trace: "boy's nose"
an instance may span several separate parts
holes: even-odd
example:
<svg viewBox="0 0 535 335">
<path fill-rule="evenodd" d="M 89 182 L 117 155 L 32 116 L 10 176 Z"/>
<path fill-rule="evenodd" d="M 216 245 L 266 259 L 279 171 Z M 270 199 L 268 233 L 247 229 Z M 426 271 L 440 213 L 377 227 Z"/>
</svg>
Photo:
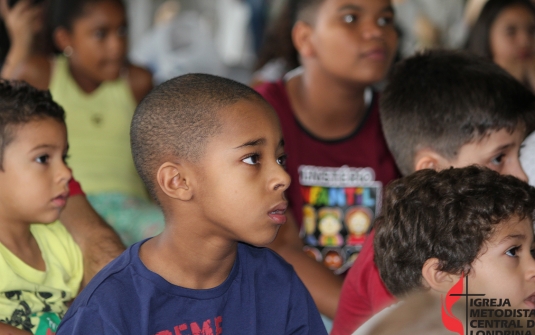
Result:
<svg viewBox="0 0 535 335">
<path fill-rule="evenodd" d="M 532 256 L 532 258 L 528 260 L 529 263 L 527 268 L 525 272 L 526 280 L 531 281 L 535 281 L 535 260 Z"/>
<path fill-rule="evenodd" d="M 289 186 L 291 181 L 291 177 L 289 175 L 285 170 L 283 167 L 278 165 L 277 168 L 277 173 L 270 183 L 270 187 L 271 189 L 276 191 L 280 190 L 285 191 Z"/>
<path fill-rule="evenodd" d="M 125 56 L 126 51 L 126 47 L 127 47 L 125 38 L 121 36 L 117 35 L 113 35 L 110 39 L 108 44 L 110 52 L 112 53 L 114 57 L 121 58 Z"/>
<path fill-rule="evenodd" d="M 362 36 L 366 39 L 376 38 L 381 36 L 383 32 L 382 27 L 379 26 L 378 22 L 372 19 L 368 19 L 362 23 Z"/>
<path fill-rule="evenodd" d="M 533 42 L 534 35 L 531 33 L 527 30 L 520 30 L 518 34 L 518 42 L 520 46 L 527 48 L 532 48 L 534 40 Z"/>
<path fill-rule="evenodd" d="M 72 172 L 70 168 L 65 164 L 63 163 L 61 166 L 60 170 L 58 173 L 58 182 L 62 183 L 64 182 L 68 182 L 72 177 Z"/>
</svg>

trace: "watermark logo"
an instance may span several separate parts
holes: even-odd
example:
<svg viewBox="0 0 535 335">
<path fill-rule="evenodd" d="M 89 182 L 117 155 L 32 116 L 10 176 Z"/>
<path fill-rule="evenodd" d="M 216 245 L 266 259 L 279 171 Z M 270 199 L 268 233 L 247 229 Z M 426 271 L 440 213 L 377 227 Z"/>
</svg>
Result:
<svg viewBox="0 0 535 335">
<path fill-rule="evenodd" d="M 442 321 L 445 327 L 449 330 L 457 333 L 461 335 L 464 335 L 464 328 L 462 323 L 452 312 L 452 308 L 455 303 L 459 300 L 462 294 L 464 286 L 463 284 L 464 274 L 462 274 L 459 280 L 448 292 L 445 298 L 441 296 L 441 300 L 442 304 L 441 308 L 442 310 Z"/>
<path fill-rule="evenodd" d="M 535 309 L 525 308 L 513 308 L 509 299 L 485 298 L 486 294 L 481 294 L 469 293 L 468 282 L 468 276 L 462 274 L 458 282 L 450 289 L 445 297 L 441 296 L 441 309 L 442 321 L 445 328 L 455 333 L 462 335 L 532 335 L 532 332 L 535 328 Z M 453 314 L 452 309 L 455 304 L 462 296 L 466 297 L 465 309 L 466 315 L 465 324 Z"/>
</svg>

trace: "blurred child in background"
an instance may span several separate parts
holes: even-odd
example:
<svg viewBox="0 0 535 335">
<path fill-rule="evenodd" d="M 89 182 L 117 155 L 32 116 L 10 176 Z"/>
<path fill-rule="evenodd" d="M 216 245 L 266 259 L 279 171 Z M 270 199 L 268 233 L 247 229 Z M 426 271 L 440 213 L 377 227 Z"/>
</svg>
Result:
<svg viewBox="0 0 535 335">
<path fill-rule="evenodd" d="M 82 184 L 92 205 L 119 233 L 126 245 L 157 233 L 163 228 L 163 216 L 158 208 L 149 201 L 143 185 L 135 170 L 130 152 L 129 126 L 135 107 L 152 87 L 151 75 L 145 70 L 128 64 L 126 57 L 126 19 L 124 5 L 121 0 L 52 0 L 48 5 L 46 20 L 53 46 L 62 53 L 55 56 L 30 53 L 28 41 L 33 30 L 27 28 L 32 24 L 30 14 L 17 9 L 25 3 L 19 2 L 11 10 L 4 10 L 8 29 L 13 44 L 2 71 L 2 77 L 21 79 L 41 89 L 49 88 L 54 98 L 66 110 L 71 156 L 69 163 L 76 177 Z M 20 25 L 26 23 L 25 29 L 17 29 L 16 22 Z"/>
<path fill-rule="evenodd" d="M 535 88 L 535 7 L 531 1 L 527 0 L 489 0 L 484 6 L 470 34 L 467 49 L 476 54 L 491 59 L 532 90 Z"/>
<path fill-rule="evenodd" d="M 399 175 L 384 139 L 379 118 L 377 94 L 369 86 L 383 79 L 389 69 L 397 48 L 397 34 L 393 24 L 394 14 L 390 0 L 300 0 L 295 2 L 295 14 L 292 32 L 293 43 L 298 52 L 302 67 L 287 74 L 284 80 L 255 87 L 275 109 L 280 119 L 288 154 L 287 169 L 293 181 L 287 192 L 291 213 L 287 224 L 283 226 L 271 247 L 292 264 L 312 295 L 321 313 L 330 318 L 334 317 L 341 289 L 342 277 L 334 275 L 344 273 L 354 261 L 379 205 L 382 186 Z M 298 238 L 301 227 L 303 240 Z"/>
</svg>

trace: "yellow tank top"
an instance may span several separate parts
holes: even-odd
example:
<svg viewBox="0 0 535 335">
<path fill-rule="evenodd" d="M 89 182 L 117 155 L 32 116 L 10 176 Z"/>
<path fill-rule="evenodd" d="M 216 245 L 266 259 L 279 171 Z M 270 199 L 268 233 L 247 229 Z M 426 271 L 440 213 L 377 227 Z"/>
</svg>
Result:
<svg viewBox="0 0 535 335">
<path fill-rule="evenodd" d="M 134 167 L 130 146 L 129 130 L 131 121 L 136 105 L 130 86 L 125 78 L 104 82 L 93 92 L 89 94 L 82 91 L 72 77 L 69 70 L 68 61 L 64 56 L 57 56 L 53 70 L 49 89 L 55 101 L 63 107 L 66 113 L 66 121 L 70 146 L 68 164 L 72 169 L 75 177 L 81 184 L 83 189 L 87 194 L 110 193 L 118 193 L 147 198 L 144 186 Z"/>
</svg>

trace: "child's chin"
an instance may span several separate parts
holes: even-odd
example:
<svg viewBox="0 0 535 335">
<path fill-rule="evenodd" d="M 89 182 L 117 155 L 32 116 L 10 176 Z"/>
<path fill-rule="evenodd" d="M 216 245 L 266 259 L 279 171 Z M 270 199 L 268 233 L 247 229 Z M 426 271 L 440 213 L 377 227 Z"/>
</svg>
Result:
<svg viewBox="0 0 535 335">
<path fill-rule="evenodd" d="M 243 241 L 246 243 L 259 247 L 266 247 L 274 241 L 277 235 L 278 230 L 278 228 L 276 233 L 271 236 L 264 237 L 266 238 L 259 239 L 256 241 L 249 241 L 251 242 Z"/>
<path fill-rule="evenodd" d="M 37 220 L 33 220 L 32 222 L 43 224 L 49 224 L 55 222 L 59 220 L 59 214 L 57 215 L 51 215 L 44 217 L 42 217 Z"/>
</svg>

